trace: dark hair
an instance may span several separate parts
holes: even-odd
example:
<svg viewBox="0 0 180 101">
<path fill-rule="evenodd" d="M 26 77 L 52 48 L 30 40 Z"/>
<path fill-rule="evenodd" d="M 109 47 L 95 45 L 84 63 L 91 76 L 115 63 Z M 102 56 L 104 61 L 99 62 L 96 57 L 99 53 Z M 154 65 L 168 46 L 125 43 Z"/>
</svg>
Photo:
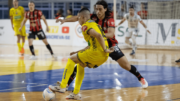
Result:
<svg viewBox="0 0 180 101">
<path fill-rule="evenodd" d="M 69 9 L 69 10 L 71 13 L 72 15 L 72 9 Z"/>
<path fill-rule="evenodd" d="M 103 9 L 107 9 L 106 13 L 105 11 L 105 16 L 107 17 L 111 16 L 111 13 L 113 13 L 109 10 L 108 5 L 106 1 L 99 1 L 95 4 L 97 5 L 101 5 L 105 8 Z"/>
<path fill-rule="evenodd" d="M 128 8 L 130 9 L 134 9 L 134 6 L 132 5 Z"/>
<path fill-rule="evenodd" d="M 84 11 L 89 11 L 90 12 L 88 8 L 85 7 L 83 8 L 78 12 L 80 13 Z"/>
</svg>

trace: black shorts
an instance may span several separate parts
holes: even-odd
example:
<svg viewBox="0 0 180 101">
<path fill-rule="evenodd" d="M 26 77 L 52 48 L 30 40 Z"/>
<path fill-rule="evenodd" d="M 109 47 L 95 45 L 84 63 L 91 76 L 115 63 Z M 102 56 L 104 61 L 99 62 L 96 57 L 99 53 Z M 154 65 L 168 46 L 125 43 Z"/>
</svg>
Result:
<svg viewBox="0 0 180 101">
<path fill-rule="evenodd" d="M 124 56 L 124 54 L 117 45 L 113 47 L 115 48 L 113 49 L 116 50 L 108 55 L 112 58 L 112 59 L 116 61 L 122 57 Z"/>
<path fill-rule="evenodd" d="M 28 38 L 29 39 L 33 39 L 31 38 L 36 39 L 36 35 L 40 41 L 41 40 L 46 39 L 46 36 L 43 30 L 36 32 L 30 32 Z"/>
</svg>

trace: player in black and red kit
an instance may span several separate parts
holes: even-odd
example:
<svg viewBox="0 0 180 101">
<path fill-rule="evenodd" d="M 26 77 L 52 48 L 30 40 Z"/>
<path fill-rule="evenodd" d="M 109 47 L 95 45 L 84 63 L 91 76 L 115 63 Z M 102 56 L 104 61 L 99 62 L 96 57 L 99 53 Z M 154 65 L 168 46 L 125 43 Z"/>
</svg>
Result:
<svg viewBox="0 0 180 101">
<path fill-rule="evenodd" d="M 47 48 L 50 52 L 53 58 L 55 58 L 55 57 L 51 48 L 51 47 L 47 41 L 46 36 L 42 28 L 40 20 L 43 19 L 43 20 L 45 24 L 47 29 L 46 30 L 48 33 L 49 31 L 49 29 L 46 19 L 40 10 L 35 9 L 35 5 L 34 2 L 30 1 L 28 4 L 29 8 L 29 10 L 30 11 L 26 12 L 25 17 L 23 21 L 19 30 L 20 32 L 22 29 L 22 25 L 23 27 L 28 19 L 29 19 L 30 23 L 30 32 L 28 38 L 28 39 L 30 50 L 32 54 L 33 55 L 29 58 L 33 60 L 37 59 L 37 57 L 35 55 L 33 44 L 33 40 L 36 39 L 36 35 L 39 39 L 40 40 L 42 40 L 46 46 Z"/>
<path fill-rule="evenodd" d="M 135 66 L 131 65 L 130 64 L 125 56 L 118 46 L 118 42 L 115 37 L 115 24 L 114 19 L 113 19 L 110 11 L 109 11 L 107 3 L 104 1 L 98 1 L 96 4 L 96 15 L 98 16 L 92 15 L 94 16 L 90 18 L 100 25 L 105 33 L 105 34 L 108 39 L 109 47 L 114 47 L 115 51 L 109 55 L 113 60 L 117 61 L 120 66 L 124 69 L 130 72 L 135 75 L 138 79 L 142 86 L 142 88 L 146 88 L 148 87 L 148 83 L 147 82 L 141 75 L 137 70 Z M 74 17 L 67 19 L 64 20 L 58 19 L 56 22 L 60 21 L 63 25 L 64 22 L 73 22 L 78 20 L 77 16 L 74 16 Z M 74 78 L 76 74 L 76 66 L 74 72 L 71 76 L 69 80 L 68 85 L 71 83 Z M 72 52 L 70 55 L 77 53 L 78 51 L 76 52 Z"/>
</svg>

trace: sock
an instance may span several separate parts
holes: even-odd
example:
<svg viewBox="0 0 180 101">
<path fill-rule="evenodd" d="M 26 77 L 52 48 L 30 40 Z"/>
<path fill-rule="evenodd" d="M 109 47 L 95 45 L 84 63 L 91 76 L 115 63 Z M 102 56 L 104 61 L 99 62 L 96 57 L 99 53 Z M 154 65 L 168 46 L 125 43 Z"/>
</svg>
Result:
<svg viewBox="0 0 180 101">
<path fill-rule="evenodd" d="M 20 44 L 21 43 L 17 43 L 18 48 L 19 52 L 20 52 L 22 48 Z"/>
<path fill-rule="evenodd" d="M 75 64 L 75 62 L 70 59 L 69 58 L 63 73 L 62 80 L 60 87 L 62 88 L 66 88 L 68 81 L 70 77 L 73 72 Z"/>
<path fill-rule="evenodd" d="M 68 87 L 69 86 L 76 76 L 77 70 L 77 65 L 76 65 L 72 74 L 69 79 L 68 83 Z"/>
<path fill-rule="evenodd" d="M 140 82 L 141 78 L 143 78 L 139 72 L 137 70 L 135 66 L 131 65 L 131 69 L 130 72 L 135 75 L 138 79 Z"/>
<path fill-rule="evenodd" d="M 136 49 L 136 44 L 134 44 L 132 46 L 135 53 Z"/>
<path fill-rule="evenodd" d="M 24 47 L 24 43 L 22 41 L 22 49 Z"/>
<path fill-rule="evenodd" d="M 50 44 L 46 45 L 47 48 L 50 52 L 52 56 L 53 54 L 53 52 L 50 45 L 48 45 Z"/>
<path fill-rule="evenodd" d="M 33 45 L 28 47 L 30 48 L 30 50 L 33 56 L 34 55 L 35 57 L 34 49 Z"/>
<path fill-rule="evenodd" d="M 84 76 L 84 69 L 81 65 L 77 64 L 77 73 L 76 77 L 75 86 L 73 93 L 76 94 L 78 94 L 80 91 L 81 86 Z"/>
</svg>

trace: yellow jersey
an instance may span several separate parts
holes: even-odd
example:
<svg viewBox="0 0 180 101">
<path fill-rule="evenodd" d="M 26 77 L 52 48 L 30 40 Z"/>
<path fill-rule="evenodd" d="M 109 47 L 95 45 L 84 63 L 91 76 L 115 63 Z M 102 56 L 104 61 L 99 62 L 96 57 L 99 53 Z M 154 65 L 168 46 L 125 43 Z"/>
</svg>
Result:
<svg viewBox="0 0 180 101">
<path fill-rule="evenodd" d="M 23 21 L 24 17 L 24 12 L 25 14 L 24 9 L 22 6 L 19 6 L 17 9 L 13 8 L 10 9 L 10 14 L 9 15 L 13 17 L 13 25 L 16 26 L 20 26 L 22 21 Z"/>
<path fill-rule="evenodd" d="M 69 15 L 65 18 L 68 19 L 66 18 L 71 18 L 72 16 L 73 15 Z"/>
<path fill-rule="evenodd" d="M 88 20 L 87 22 L 82 25 L 82 31 L 84 38 L 90 47 L 89 49 L 90 51 L 94 51 L 96 54 L 97 50 L 100 56 L 101 53 L 101 57 L 103 55 L 107 56 L 110 54 L 106 53 L 105 53 L 100 44 L 96 38 L 89 35 L 88 32 L 90 29 L 94 29 L 95 31 L 103 36 L 106 47 L 108 50 L 109 47 L 107 39 L 105 36 L 105 35 L 101 28 L 97 23 L 92 20 Z"/>
</svg>

